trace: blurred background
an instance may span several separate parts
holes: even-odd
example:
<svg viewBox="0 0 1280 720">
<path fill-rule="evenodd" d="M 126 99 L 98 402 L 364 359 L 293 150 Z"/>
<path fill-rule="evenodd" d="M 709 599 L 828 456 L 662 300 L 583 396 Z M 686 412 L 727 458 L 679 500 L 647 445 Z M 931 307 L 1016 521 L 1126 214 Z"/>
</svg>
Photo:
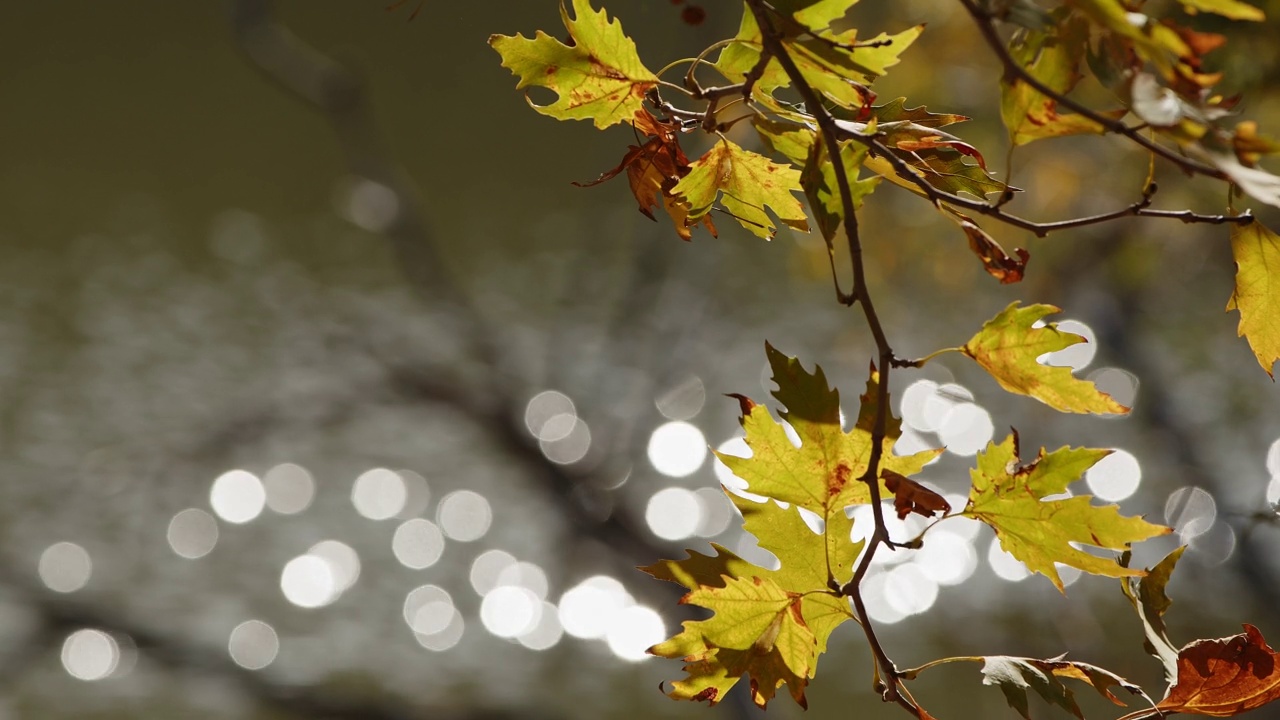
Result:
<svg viewBox="0 0 1280 720">
<path fill-rule="evenodd" d="M 638 214 L 623 179 L 590 190 L 571 187 L 617 164 L 632 131 L 558 122 L 532 112 L 485 41 L 490 33 L 563 36 L 555 2 L 457 3 L 374 3 L 173 3 L 7 3 L 0 19 L 0 718 L 488 718 L 759 717 L 739 690 L 714 709 L 665 699 L 657 683 L 682 676 L 679 664 L 643 655 L 691 616 L 677 589 L 633 569 L 716 541 L 766 565 L 772 560 L 743 535 L 719 484 L 742 487 L 707 451 L 744 452 L 731 391 L 769 400 L 763 342 L 823 367 L 852 412 L 874 349 L 859 314 L 834 303 L 822 240 L 785 230 L 766 244 L 721 215 L 719 240 L 697 231 L 691 244 Z M 1225 228 L 1130 219 L 1038 239 L 990 225 L 1000 242 L 1032 252 L 1025 282 L 1002 287 L 985 275 L 954 224 L 887 184 L 868 201 L 864 224 L 874 295 L 896 351 L 908 358 L 962 342 L 1011 300 L 1059 304 L 1064 326 L 1091 341 L 1054 356 L 1135 408 L 1128 418 L 1069 417 L 1009 394 L 957 354 L 893 376 L 894 402 L 908 429 L 898 448 L 948 447 L 922 477 L 962 506 L 974 452 L 1017 426 L 1026 456 L 1067 444 L 1117 448 L 1074 487 L 1179 531 L 1137 548 L 1135 563 L 1150 566 L 1179 544 L 1191 545 L 1171 584 L 1173 641 L 1235 634 L 1247 620 L 1280 641 L 1280 536 L 1270 504 L 1280 500 L 1280 424 L 1275 389 L 1223 311 L 1234 274 Z M 1065 574 L 1068 598 L 1002 554 L 988 529 L 951 519 L 917 552 L 884 553 L 866 587 L 887 651 L 904 667 L 949 654 L 1061 655 L 1104 666 L 1161 695 L 1161 667 L 1142 652 L 1140 626 L 1114 580 Z M 917 0 L 858 5 L 856 19 L 870 34 L 928 21 L 928 31 L 876 91 L 978 119 L 955 130 L 1003 169 L 1007 145 L 994 117 L 998 72 L 956 3 Z M 1013 155 L 1011 183 L 1027 190 L 1009 209 L 1040 221 L 1110 210 L 1138 199 L 1147 159 L 1117 139 L 1051 140 Z M 672 2 L 609 0 L 651 69 L 690 55 L 737 30 L 736 3 L 706 3 L 706 22 L 688 26 Z M 1280 114 L 1279 2 L 1269 2 L 1270 24 L 1249 27 L 1198 16 L 1195 26 L 1233 35 L 1219 63 L 1264 128 Z M 809 692 L 811 717 L 892 717 L 901 711 L 874 699 L 867 649 L 851 625 L 838 632 Z M 910 689 L 939 718 L 1014 716 L 973 665 L 949 665 L 924 675 Z M 1222 211 L 1222 187 L 1158 166 L 1157 208 Z M 1123 712 L 1079 693 L 1091 717 Z M 798 718 L 799 708 L 780 697 L 768 716 Z M 1082 96 L 1107 104 L 1103 91 L 1086 86 Z M 1253 208 L 1276 228 L 1280 213 Z M 1036 717 L 1058 712 L 1033 699 Z"/>
</svg>

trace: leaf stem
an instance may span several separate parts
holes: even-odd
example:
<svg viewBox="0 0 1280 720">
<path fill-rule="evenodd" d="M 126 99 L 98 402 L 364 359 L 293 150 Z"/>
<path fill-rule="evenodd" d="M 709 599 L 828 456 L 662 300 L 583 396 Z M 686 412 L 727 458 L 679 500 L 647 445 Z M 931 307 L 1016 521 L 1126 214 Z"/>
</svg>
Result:
<svg viewBox="0 0 1280 720">
<path fill-rule="evenodd" d="M 923 664 L 917 667 L 900 671 L 900 675 L 905 679 L 909 680 L 913 679 L 925 670 L 941 665 L 957 662 L 982 662 L 986 659 L 981 656 L 953 656 L 934 660 Z"/>
</svg>

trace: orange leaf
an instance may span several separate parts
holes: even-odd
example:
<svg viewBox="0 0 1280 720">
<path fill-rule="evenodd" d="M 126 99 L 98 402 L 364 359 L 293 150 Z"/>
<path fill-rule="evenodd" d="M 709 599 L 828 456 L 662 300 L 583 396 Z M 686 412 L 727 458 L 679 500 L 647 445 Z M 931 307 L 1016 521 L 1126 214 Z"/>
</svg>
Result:
<svg viewBox="0 0 1280 720">
<path fill-rule="evenodd" d="M 970 248 L 982 262 L 986 272 L 997 279 L 1002 284 L 1010 284 L 1020 282 L 1023 278 L 1026 264 L 1029 259 L 1029 254 L 1025 249 L 1015 248 L 1016 259 L 1012 257 L 988 234 L 968 217 L 955 212 L 955 218 L 968 237 Z"/>
<path fill-rule="evenodd" d="M 1180 650 L 1177 662 L 1177 680 L 1166 698 L 1156 707 L 1163 711 L 1222 717 L 1229 717 L 1257 708 L 1280 698 L 1280 655 L 1267 645 L 1260 631 L 1250 624 L 1244 624 L 1245 633 L 1225 638 L 1194 641 Z"/>
<path fill-rule="evenodd" d="M 942 496 L 926 487 L 894 471 L 886 469 L 880 473 L 887 489 L 894 494 L 894 505 L 899 519 L 903 519 L 912 512 L 927 517 L 932 517 L 934 513 L 946 514 L 951 511 L 951 506 Z"/>
<path fill-rule="evenodd" d="M 630 146 L 619 165 L 603 174 L 594 181 L 573 184 L 579 187 L 590 187 L 612 179 L 625 170 L 634 196 L 639 204 L 639 210 L 650 219 L 656 219 L 651 209 L 661 206 L 671 217 L 679 236 L 686 241 L 692 240 L 691 226 L 702 222 L 714 238 L 719 235 L 709 215 L 694 222 L 689 221 L 689 203 L 672 195 L 671 190 L 689 171 L 689 161 L 678 141 L 678 126 L 675 122 L 659 120 L 643 108 L 636 112 L 633 122 L 635 130 L 652 137 L 640 146 Z"/>
</svg>

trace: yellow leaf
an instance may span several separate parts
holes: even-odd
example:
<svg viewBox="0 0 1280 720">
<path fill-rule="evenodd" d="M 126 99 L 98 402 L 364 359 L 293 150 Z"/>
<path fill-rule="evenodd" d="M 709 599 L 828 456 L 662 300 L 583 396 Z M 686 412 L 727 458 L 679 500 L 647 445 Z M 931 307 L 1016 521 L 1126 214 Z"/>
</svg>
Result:
<svg viewBox="0 0 1280 720">
<path fill-rule="evenodd" d="M 1246 337 L 1257 359 L 1265 371 L 1274 378 L 1272 371 L 1273 365 L 1280 356 L 1280 237 L 1256 220 L 1246 225 L 1233 224 L 1231 232 L 1232 253 L 1237 267 L 1235 289 L 1225 309 L 1240 311 L 1238 335 Z"/>
<path fill-rule="evenodd" d="M 517 89 L 533 86 L 549 88 L 558 94 L 557 101 L 547 105 L 530 104 L 539 112 L 560 119 L 590 119 L 601 129 L 630 120 L 642 108 L 645 94 L 658 83 L 658 78 L 640 62 L 633 40 L 625 35 L 619 22 L 610 20 L 604 10 L 594 11 L 588 0 L 573 0 L 575 18 L 571 19 L 566 8 L 561 4 L 562 19 L 575 44 L 567 45 L 539 30 L 532 40 L 521 36 L 492 35 L 488 42 L 503 58 L 503 64 L 520 78 Z"/>
<path fill-rule="evenodd" d="M 972 485 L 968 504 L 963 514 L 985 522 L 994 529 L 1003 549 L 1025 564 L 1029 570 L 1046 575 L 1060 591 L 1066 592 L 1054 564 L 1060 563 L 1094 574 L 1115 577 L 1143 575 L 1142 571 L 1123 567 L 1113 560 L 1100 557 L 1076 549 L 1072 543 L 1116 550 L 1128 549 L 1131 543 L 1172 532 L 1167 528 L 1149 523 L 1139 517 L 1122 517 L 1115 505 L 1093 506 L 1091 496 L 1083 495 L 1060 500 L 1043 500 L 1046 496 L 1060 494 L 1086 470 L 1108 454 L 1109 450 L 1065 447 L 1048 454 L 1043 449 L 1029 465 L 1020 464 L 1017 432 L 998 445 L 992 442 L 978 456 L 976 469 L 971 470 Z"/>
<path fill-rule="evenodd" d="M 1101 391 L 1091 382 L 1075 378 L 1069 368 L 1040 365 L 1036 359 L 1040 356 L 1086 341 L 1084 337 L 1058 330 L 1054 322 L 1037 329 L 1032 325 L 1044 316 L 1061 311 L 1057 307 L 1041 304 L 1019 308 L 1016 301 L 999 314 L 984 324 L 983 328 L 966 343 L 962 351 L 977 362 L 1007 391 L 1033 397 L 1061 411 L 1124 414 L 1129 410 Z"/>
<path fill-rule="evenodd" d="M 773 162 L 766 157 L 746 150 L 726 139 L 722 140 L 690 165 L 690 171 L 671 191 L 672 195 L 681 198 L 690 204 L 688 223 L 696 222 L 708 213 L 718 197 L 725 209 L 749 230 L 760 237 L 769 238 L 775 233 L 775 226 L 765 209 L 771 208 L 781 222 L 807 233 L 808 227 L 803 207 L 792 193 L 800 191 L 800 171 Z"/>
</svg>

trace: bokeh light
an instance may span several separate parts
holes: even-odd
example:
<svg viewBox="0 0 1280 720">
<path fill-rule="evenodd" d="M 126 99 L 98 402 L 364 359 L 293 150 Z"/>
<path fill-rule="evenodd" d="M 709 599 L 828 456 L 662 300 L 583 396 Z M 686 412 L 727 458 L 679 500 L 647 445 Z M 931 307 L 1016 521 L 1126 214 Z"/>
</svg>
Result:
<svg viewBox="0 0 1280 720">
<path fill-rule="evenodd" d="M 509 585 L 499 585 L 484 596 L 480 610 L 481 621 L 487 630 L 498 637 L 513 639 L 535 628 L 540 620 L 543 606 L 541 600 L 530 589 Z"/>
<path fill-rule="evenodd" d="M 940 441 L 950 453 L 966 457 L 972 456 L 981 450 L 991 441 L 994 431 L 994 426 L 991 416 L 984 408 L 972 403 L 956 403 L 949 411 L 937 432 Z"/>
<path fill-rule="evenodd" d="M 397 560 L 406 567 L 417 570 L 428 568 L 435 564 L 442 556 L 445 546 L 444 534 L 435 523 L 420 517 L 406 521 L 397 527 L 392 540 L 392 550 Z"/>
<path fill-rule="evenodd" d="M 1214 525 L 1217 514 L 1216 502 L 1210 493 L 1201 488 L 1188 486 L 1173 491 L 1168 497 L 1165 504 L 1165 523 L 1178 534 L 1182 542 L 1187 543 L 1199 535 L 1208 531 Z"/>
<path fill-rule="evenodd" d="M 687 420 L 692 418 L 700 412 L 705 402 L 705 390 L 702 380 L 695 376 L 690 376 L 675 385 L 655 399 L 655 406 L 662 415 L 669 420 Z"/>
<path fill-rule="evenodd" d="M 673 541 L 688 538 L 695 534 L 702 520 L 702 503 L 693 491 L 679 487 L 670 487 L 659 491 L 652 496 L 648 502 L 645 515 L 646 522 L 653 533 L 660 538 Z"/>
<path fill-rule="evenodd" d="M 259 670 L 268 666 L 276 659 L 280 647 L 277 633 L 271 625 L 259 620 L 248 620 L 238 625 L 232 630 L 228 642 L 228 652 L 233 661 L 239 666 L 249 670 Z"/>
<path fill-rule="evenodd" d="M 120 658 L 120 651 L 116 640 L 108 634 L 100 630 L 86 628 L 71 633 L 64 641 L 61 652 L 61 661 L 68 674 L 77 679 L 87 681 L 96 681 L 109 677 L 115 670 Z"/>
<path fill-rule="evenodd" d="M 71 542 L 58 542 L 45 549 L 40 555 L 37 568 L 40 579 L 50 590 L 62 593 L 74 592 L 83 588 L 89 580 L 92 572 L 92 561 L 87 551 L 79 545 Z"/>
<path fill-rule="evenodd" d="M 574 404 L 569 397 L 555 390 L 546 390 L 535 395 L 527 404 L 525 414 L 525 423 L 528 430 L 535 438 L 545 441 L 559 440 L 569 433 L 577 416 Z M 553 418 L 558 422 L 552 427 L 546 427 Z"/>
<path fill-rule="evenodd" d="M 1067 319 L 1057 323 L 1058 331 L 1082 336 L 1085 340 L 1058 351 L 1044 355 L 1036 360 L 1044 364 L 1054 366 L 1069 367 L 1076 371 L 1080 370 L 1088 366 L 1095 357 L 1098 347 L 1093 330 L 1087 325 L 1077 320 Z"/>
<path fill-rule="evenodd" d="M 332 567 L 326 559 L 309 554 L 292 558 L 282 569 L 280 584 L 282 592 L 288 601 L 301 608 L 317 608 L 331 603 L 339 594 Z"/>
<path fill-rule="evenodd" d="M 488 593 L 498 585 L 498 581 L 503 571 L 509 567 L 516 565 L 517 559 L 509 553 L 503 550 L 491 549 L 479 554 L 472 563 L 469 574 L 469 581 L 476 593 L 482 596 Z"/>
<path fill-rule="evenodd" d="M 978 557 L 970 539 L 952 531 L 953 520 L 948 520 L 945 527 L 931 530 L 926 534 L 922 548 L 916 554 L 913 561 L 928 578 L 943 586 L 961 584 L 975 573 L 978 563 Z"/>
<path fill-rule="evenodd" d="M 558 604 L 558 615 L 561 624 L 567 634 L 582 639 L 593 639 L 604 638 L 610 627 L 618 622 L 620 612 L 635 603 L 620 582 L 611 577 L 599 575 L 589 578 L 570 588 L 563 593 Z"/>
<path fill-rule="evenodd" d="M 619 658 L 629 661 L 640 661 L 652 657 L 646 653 L 648 648 L 666 639 L 666 629 L 660 615 L 652 609 L 641 605 L 632 605 L 621 610 L 616 619 L 608 628 L 606 634 L 606 642 L 610 650 Z"/>
<path fill-rule="evenodd" d="M 705 435 L 695 426 L 684 421 L 673 421 L 664 424 L 655 429 L 649 439 L 647 451 L 648 459 L 655 470 L 664 475 L 675 478 L 688 476 L 697 471 L 704 464 L 708 451 Z"/>
<path fill-rule="evenodd" d="M 552 417 L 543 427 L 544 436 L 539 441 L 539 447 L 546 458 L 556 464 L 567 465 L 576 463 L 585 458 L 590 449 L 592 440 L 590 430 L 586 422 L 574 416 L 563 414 Z"/>
<path fill-rule="evenodd" d="M 407 499 L 407 491 L 404 481 L 399 474 L 392 470 L 384 468 L 374 468 L 360 474 L 354 482 L 351 497 L 353 505 L 359 514 L 371 520 L 383 520 L 395 517 L 403 508 Z"/>
<path fill-rule="evenodd" d="M 179 556 L 188 559 L 197 559 L 203 557 L 212 551 L 216 545 L 219 537 L 217 521 L 209 513 L 197 508 L 188 508 L 175 514 L 168 526 L 166 537 L 171 549 Z"/>
<path fill-rule="evenodd" d="M 262 482 L 257 476 L 249 472 L 237 469 L 224 473 L 214 480 L 210 493 L 210 504 L 215 514 L 224 521 L 235 524 L 247 523 L 260 515 L 265 505 L 266 495 Z"/>
<path fill-rule="evenodd" d="M 1117 448 L 1109 455 L 1101 459 L 1085 472 L 1085 479 L 1092 494 L 1102 500 L 1109 502 L 1120 502 L 1132 496 L 1139 486 L 1142 478 L 1141 467 L 1136 457 L 1127 451 Z"/>
<path fill-rule="evenodd" d="M 488 501 L 481 494 L 468 490 L 460 490 L 449 493 L 442 499 L 437 509 L 437 523 L 449 539 L 461 542 L 471 542 L 479 539 L 487 533 L 492 521 L 492 512 Z"/>
<path fill-rule="evenodd" d="M 300 465 L 292 463 L 283 463 L 270 468 L 264 475 L 263 480 L 266 506 L 275 512 L 284 515 L 290 515 L 302 512 L 308 508 L 313 500 L 315 492 L 315 482 L 310 472 Z"/>
<path fill-rule="evenodd" d="M 1022 562 L 1002 549 L 998 538 L 993 538 L 988 548 L 987 559 L 988 563 L 995 574 L 1002 579 L 1011 582 L 1019 582 L 1029 577 L 1031 573 Z"/>
</svg>

